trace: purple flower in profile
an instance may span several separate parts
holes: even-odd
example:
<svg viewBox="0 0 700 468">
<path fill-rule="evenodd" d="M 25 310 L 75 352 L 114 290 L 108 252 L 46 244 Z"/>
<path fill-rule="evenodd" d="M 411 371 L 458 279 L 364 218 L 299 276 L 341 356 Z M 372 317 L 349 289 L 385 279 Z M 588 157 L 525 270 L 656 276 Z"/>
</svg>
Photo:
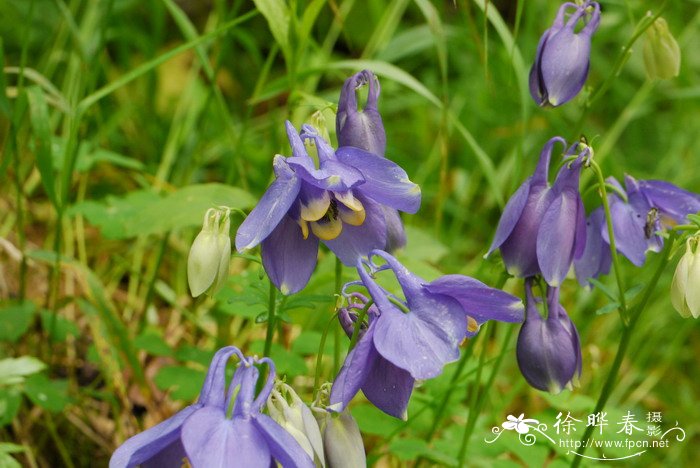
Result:
<svg viewBox="0 0 700 468">
<path fill-rule="evenodd" d="M 608 197 L 617 251 L 626 257 L 636 266 L 642 266 L 646 260 L 646 255 L 648 251 L 659 252 L 663 246 L 663 238 L 658 232 L 686 222 L 688 215 L 700 212 L 700 195 L 687 191 L 668 182 L 657 180 L 638 180 L 626 174 L 624 189 L 615 178 L 609 177 L 606 182 L 615 189 Z M 584 254 L 574 264 L 578 280 L 583 284 L 589 279 L 607 273 L 610 268 L 610 240 L 604 215 L 603 208 L 599 207 L 590 214 L 587 224 L 587 239 Z"/>
<path fill-rule="evenodd" d="M 376 76 L 370 70 L 364 70 L 351 76 L 345 81 L 340 95 L 336 120 L 336 128 L 339 146 L 351 146 L 385 157 L 386 136 L 381 116 L 378 110 L 378 100 L 380 92 L 380 85 Z M 387 244 L 382 249 L 391 252 L 406 245 L 406 236 L 403 224 L 397 210 L 387 206 L 382 206 L 387 228 Z M 368 86 L 368 95 L 364 108 L 358 109 L 356 90 L 364 86 Z"/>
<path fill-rule="evenodd" d="M 532 281 L 528 279 L 525 283 L 526 297 L 526 315 L 517 340 L 516 353 L 518 364 L 522 374 L 532 387 L 556 394 L 566 387 L 577 383 L 582 367 L 581 347 L 577 330 L 564 309 L 559 303 L 559 288 L 548 287 L 547 300 L 548 317 L 544 320 L 537 307 L 537 301 L 532 294 Z"/>
<path fill-rule="evenodd" d="M 535 173 L 525 181 L 507 203 L 498 225 L 494 239 L 487 255 L 499 247 L 508 272 L 519 277 L 528 277 L 541 274 L 550 286 L 558 286 L 566 276 L 574 259 L 578 258 L 582 255 L 586 240 L 585 210 L 578 189 L 581 168 L 590 156 L 590 148 L 582 143 L 576 143 L 569 148 L 566 155 L 578 154 L 575 160 L 561 168 L 552 186 L 548 182 L 548 173 L 552 149 L 555 143 L 566 143 L 559 136 L 549 140 L 542 151 Z"/>
<path fill-rule="evenodd" d="M 230 346 L 218 351 L 211 362 L 198 402 L 185 408 L 165 421 L 129 439 L 116 450 L 110 460 L 109 468 L 143 466 L 180 466 L 185 456 L 194 468 L 270 466 L 276 461 L 287 467 L 314 467 L 313 461 L 291 435 L 269 417 L 260 412 L 271 391 L 275 375 L 274 365 L 270 359 L 245 358 L 237 348 Z M 254 364 L 266 363 L 270 370 L 266 383 L 259 395 L 255 397 L 255 388 L 259 373 Z M 225 371 L 228 359 L 234 354 L 241 360 L 227 391 Z M 235 397 L 231 418 L 228 413 L 234 393 Z"/>
<path fill-rule="evenodd" d="M 535 61 L 530 71 L 529 84 L 531 95 L 539 106 L 559 106 L 574 98 L 581 90 L 588 76 L 590 58 L 591 38 L 600 23 L 600 7 L 597 2 L 587 1 L 580 5 L 568 2 L 561 6 L 552 25 L 541 37 L 537 49 Z M 577 33 L 576 28 L 581 19 L 586 23 Z"/>
<path fill-rule="evenodd" d="M 418 210 L 421 199 L 420 188 L 409 180 L 406 172 L 393 162 L 358 148 L 344 146 L 335 152 L 311 127 L 305 125 L 300 135 L 289 122 L 286 122 L 287 133 L 293 153 L 293 157 L 276 156 L 273 163 L 276 178 L 258 203 L 239 228 L 236 235 L 236 247 L 239 252 L 252 248 L 261 243 L 262 261 L 268 276 L 284 295 L 298 292 L 306 285 L 316 264 L 319 240 L 323 241 L 345 265 L 352 266 L 359 257 L 367 255 L 372 249 L 386 246 L 387 224 L 383 206 L 412 213 Z M 318 169 L 305 148 L 304 139 L 316 145 L 319 162 Z"/>
<path fill-rule="evenodd" d="M 459 358 L 459 344 L 465 336 L 475 334 L 480 324 L 490 319 L 511 322 L 521 322 L 523 317 L 523 305 L 519 299 L 466 276 L 449 275 L 429 283 L 409 271 L 392 256 L 384 251 L 375 250 L 371 253 L 368 265 L 374 272 L 391 269 L 401 287 L 405 300 L 397 298 L 379 286 L 358 260 L 358 270 L 361 280 L 345 286 L 362 284 L 368 291 L 373 302 L 367 309 L 368 325 L 354 323 L 358 320 L 358 311 L 369 304 L 363 295 L 355 294 L 350 296 L 350 305 L 341 311 L 340 318 L 343 327 L 350 337 L 355 326 L 360 326 L 359 339 L 347 358 L 333 385 L 330 402 L 334 410 L 341 411 L 360 389 L 373 404 L 386 413 L 399 418 L 406 418 L 406 410 L 415 380 L 432 378 L 440 374 L 444 365 Z M 379 267 L 370 262 L 373 255 L 385 259 L 386 265 Z"/>
</svg>

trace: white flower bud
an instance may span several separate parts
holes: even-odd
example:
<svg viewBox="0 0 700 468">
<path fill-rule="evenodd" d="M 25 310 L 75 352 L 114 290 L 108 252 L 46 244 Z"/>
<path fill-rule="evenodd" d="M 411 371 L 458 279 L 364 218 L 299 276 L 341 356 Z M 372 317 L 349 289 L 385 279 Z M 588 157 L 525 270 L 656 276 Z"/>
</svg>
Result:
<svg viewBox="0 0 700 468">
<path fill-rule="evenodd" d="M 206 212 L 202 229 L 195 239 L 191 247 L 188 258 L 188 281 L 192 296 L 196 297 L 204 293 L 212 295 L 219 290 L 227 279 L 231 254 L 230 227 L 230 212 L 228 208 L 222 208 L 216 209 L 212 208 Z"/>
<path fill-rule="evenodd" d="M 687 318 L 691 316 L 695 318 L 700 317 L 700 238 L 696 237 L 688 239 L 686 246 L 686 251 L 680 260 L 675 271 L 671 287 L 671 301 L 673 306 L 679 313 L 682 317 Z"/>
<path fill-rule="evenodd" d="M 681 56 L 679 45 L 669 30 L 666 21 L 659 16 L 647 30 L 646 35 L 646 39 L 643 46 L 643 53 L 645 68 L 650 79 L 670 79 L 679 75 Z"/>
</svg>

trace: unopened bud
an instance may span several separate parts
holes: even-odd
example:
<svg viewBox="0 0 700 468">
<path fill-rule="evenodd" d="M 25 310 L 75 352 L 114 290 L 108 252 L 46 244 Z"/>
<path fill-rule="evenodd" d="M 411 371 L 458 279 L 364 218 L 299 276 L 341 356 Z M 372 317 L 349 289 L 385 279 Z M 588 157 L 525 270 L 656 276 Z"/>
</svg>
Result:
<svg viewBox="0 0 700 468">
<path fill-rule="evenodd" d="M 203 293 L 212 295 L 222 287 L 227 278 L 231 254 L 230 227 L 230 210 L 226 208 L 212 208 L 206 212 L 202 229 L 195 239 L 191 247 L 188 258 L 188 281 L 192 296 L 197 297 Z"/>
<path fill-rule="evenodd" d="M 666 22 L 663 18 L 659 17 L 654 22 L 646 31 L 646 39 L 643 46 L 643 56 L 647 75 L 652 79 L 670 79 L 679 75 L 681 57 L 679 45 L 669 30 Z"/>
</svg>

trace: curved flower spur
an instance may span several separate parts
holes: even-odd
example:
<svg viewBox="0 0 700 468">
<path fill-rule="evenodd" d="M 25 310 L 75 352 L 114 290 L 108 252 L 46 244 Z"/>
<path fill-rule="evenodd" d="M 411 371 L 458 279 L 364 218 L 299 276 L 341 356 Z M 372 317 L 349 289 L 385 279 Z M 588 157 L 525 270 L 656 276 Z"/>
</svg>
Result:
<svg viewBox="0 0 700 468">
<path fill-rule="evenodd" d="M 587 0 L 580 5 L 569 2 L 562 4 L 552 25 L 542 36 L 537 47 L 536 57 L 529 74 L 529 86 L 532 97 L 539 106 L 559 106 L 574 98 L 581 90 L 588 76 L 592 35 L 598 28 L 600 21 L 600 7 L 598 3 Z M 581 19 L 586 23 L 579 32 L 575 30 Z"/>
<path fill-rule="evenodd" d="M 182 459 L 186 457 L 194 468 L 200 468 L 268 466 L 277 461 L 288 467 L 310 468 L 315 465 L 309 456 L 290 434 L 268 416 L 260 413 L 271 392 L 275 376 L 274 362 L 267 358 L 245 357 L 237 348 L 230 346 L 221 349 L 215 354 L 206 377 L 198 402 L 185 408 L 165 421 L 129 439 L 114 452 L 110 461 L 110 468 L 142 466 L 164 467 L 182 465 Z M 269 371 L 265 385 L 256 398 L 255 389 L 259 374 L 255 364 L 267 364 Z M 235 355 L 241 360 L 226 391 L 226 369 L 229 358 Z M 234 408 L 229 415 L 232 398 Z"/>
<path fill-rule="evenodd" d="M 291 294 L 299 291 L 306 285 L 316 264 L 319 240 L 323 241 L 345 265 L 352 266 L 359 257 L 367 255 L 372 249 L 385 247 L 387 239 L 387 229 L 382 205 L 414 214 L 420 206 L 421 196 L 419 187 L 410 181 L 405 171 L 389 160 L 354 147 L 343 147 L 336 152 L 310 126 L 305 126 L 299 135 L 291 123 L 286 122 L 286 128 L 293 155 L 289 159 L 277 154 L 273 163 L 276 178 L 253 210 L 238 229 L 236 236 L 236 249 L 241 252 L 262 243 L 261 249 L 263 265 L 271 280 L 283 294 Z M 317 149 L 319 169 L 306 151 L 304 140 L 313 143 Z"/>
<path fill-rule="evenodd" d="M 339 313 L 341 323 L 349 336 L 353 335 L 355 327 L 359 327 L 357 343 L 348 355 L 333 385 L 330 402 L 334 410 L 341 411 L 361 388 L 370 401 L 387 414 L 404 419 L 415 380 L 432 378 L 440 374 L 445 364 L 457 360 L 459 356 L 459 343 L 466 337 L 475 334 L 480 324 L 491 319 L 509 322 L 522 322 L 524 306 L 518 298 L 468 277 L 460 275 L 448 275 L 429 283 L 409 271 L 395 258 L 384 251 L 373 250 L 366 262 L 358 261 L 357 267 L 361 280 L 346 284 L 344 291 L 350 286 L 361 285 L 368 289 L 373 305 L 361 294 L 344 294 L 351 304 Z M 398 281 L 406 300 L 401 300 L 377 284 L 372 275 L 385 270 L 391 270 Z M 371 260 L 373 256 L 379 257 L 387 263 L 379 268 Z M 360 320 L 359 310 L 364 310 L 368 318 L 366 327 Z M 365 264 L 370 270 L 371 274 L 366 271 Z"/>
</svg>

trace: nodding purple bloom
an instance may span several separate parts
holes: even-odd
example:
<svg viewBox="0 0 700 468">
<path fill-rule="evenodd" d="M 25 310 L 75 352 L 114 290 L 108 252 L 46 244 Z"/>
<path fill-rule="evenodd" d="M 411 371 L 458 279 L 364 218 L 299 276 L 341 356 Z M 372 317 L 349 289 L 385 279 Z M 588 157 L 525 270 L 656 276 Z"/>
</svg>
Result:
<svg viewBox="0 0 700 468">
<path fill-rule="evenodd" d="M 608 194 L 608 198 L 617 250 L 637 266 L 645 264 L 647 251 L 659 252 L 663 246 L 663 237 L 658 233 L 673 226 L 686 222 L 688 215 L 700 212 L 700 195 L 687 191 L 667 182 L 658 180 L 638 180 L 626 174 L 624 189 L 615 178 L 609 177 L 606 182 L 617 190 Z M 599 207 L 591 213 L 588 221 L 587 238 L 584 255 L 575 262 L 576 276 L 582 284 L 587 280 L 608 272 L 610 267 L 609 236 L 604 216 L 603 208 Z"/>
<path fill-rule="evenodd" d="M 237 348 L 230 346 L 218 351 L 212 361 L 199 398 L 198 402 L 185 408 L 167 420 L 129 439 L 113 453 L 109 468 L 143 466 L 180 466 L 185 456 L 194 468 L 269 466 L 277 461 L 286 467 L 314 467 L 313 461 L 291 435 L 269 417 L 260 412 L 271 391 L 275 375 L 274 364 L 267 358 L 260 359 L 244 357 Z M 254 364 L 266 363 L 270 370 L 266 383 L 259 395 L 255 397 L 255 389 L 259 373 Z M 227 391 L 225 371 L 228 359 L 234 354 L 241 360 Z M 231 401 L 237 389 L 232 414 L 228 413 Z"/>
<path fill-rule="evenodd" d="M 564 309 L 559 303 L 559 289 L 548 287 L 547 300 L 548 317 L 544 320 L 537 307 L 537 303 L 542 301 L 534 298 L 532 291 L 532 280 L 525 280 L 526 298 L 526 315 L 517 340 L 516 353 L 518 364 L 522 374 L 530 385 L 538 389 L 556 394 L 571 384 L 576 384 L 581 373 L 582 365 L 581 347 L 577 330 Z"/>
<path fill-rule="evenodd" d="M 487 286 L 469 277 L 458 275 L 448 275 L 430 283 L 413 274 L 388 253 L 376 250 L 370 254 L 369 267 L 375 272 L 390 269 L 396 277 L 406 301 L 397 298 L 379 286 L 365 269 L 362 262 L 358 260 L 358 270 L 361 280 L 345 286 L 362 284 L 368 291 L 374 304 L 367 308 L 368 324 L 354 324 L 358 319 L 358 311 L 368 306 L 367 298 L 359 294 L 350 294 L 350 305 L 341 311 L 340 322 L 350 337 L 355 326 L 360 326 L 359 337 L 355 347 L 349 353 L 332 389 L 330 403 L 337 412 L 347 405 L 360 388 L 365 396 L 381 410 L 395 417 L 404 418 L 415 380 L 432 378 L 440 374 L 444 365 L 459 358 L 459 344 L 466 336 L 475 334 L 480 324 L 490 319 L 511 322 L 521 322 L 523 317 L 523 305 L 519 299 L 504 292 Z M 377 268 L 371 261 L 372 255 L 385 259 L 386 265 Z"/>
<path fill-rule="evenodd" d="M 377 107 L 380 91 L 380 85 L 376 76 L 370 70 L 364 70 L 351 76 L 345 81 L 340 95 L 336 120 L 336 129 L 339 146 L 353 146 L 381 156 L 385 156 L 386 144 L 386 137 L 382 119 Z M 364 86 L 368 86 L 368 96 L 364 107 L 360 110 L 358 106 L 356 91 Z"/>
<path fill-rule="evenodd" d="M 370 70 L 364 70 L 353 75 L 345 81 L 340 95 L 336 120 L 336 128 L 338 140 L 340 147 L 347 146 L 355 147 L 369 152 L 384 157 L 386 148 L 386 136 L 382 120 L 377 106 L 380 92 L 380 85 L 376 76 Z M 391 252 L 406 245 L 406 236 L 403 224 L 396 209 L 383 206 L 384 213 L 387 229 L 387 244 L 382 249 Z M 368 86 L 368 95 L 364 108 L 358 109 L 356 90 L 364 86 Z"/>
<path fill-rule="evenodd" d="M 508 202 L 500 219 L 494 239 L 487 255 L 499 247 L 508 272 L 518 277 L 528 277 L 541 274 L 550 286 L 558 286 L 566 276 L 573 260 L 582 255 L 586 240 L 585 210 L 578 189 L 581 168 L 590 156 L 590 148 L 578 142 L 569 148 L 566 155 L 572 155 L 578 150 L 576 160 L 561 167 L 552 186 L 548 182 L 548 173 L 552 149 L 556 142 L 566 144 L 562 138 L 556 137 L 549 140 L 543 149 L 535 173 L 524 182 Z"/>
<path fill-rule="evenodd" d="M 335 152 L 310 126 L 304 126 L 300 135 L 288 121 L 287 133 L 292 149 L 293 157 L 276 156 L 273 162 L 276 179 L 267 190 L 258 204 L 243 222 L 236 234 L 236 249 L 241 252 L 262 243 L 261 249 L 263 265 L 272 282 L 285 294 L 296 293 L 306 285 L 316 264 L 319 240 L 323 241 L 345 265 L 352 266 L 359 257 L 367 255 L 372 249 L 385 246 L 387 239 L 387 223 L 383 206 L 414 213 L 419 209 L 421 198 L 420 188 L 409 180 L 407 174 L 396 164 L 384 158 L 354 147 L 343 147 Z M 305 139 L 316 145 L 319 162 L 319 169 L 304 148 Z"/>
<path fill-rule="evenodd" d="M 581 5 L 568 2 L 561 6 L 551 27 L 542 35 L 537 48 L 536 58 L 529 75 L 529 84 L 532 97 L 539 106 L 559 106 L 574 98 L 581 90 L 588 76 L 590 58 L 591 38 L 600 24 L 600 5 L 596 2 L 587 1 Z M 581 19 L 586 23 L 579 32 L 574 31 Z"/>
</svg>

